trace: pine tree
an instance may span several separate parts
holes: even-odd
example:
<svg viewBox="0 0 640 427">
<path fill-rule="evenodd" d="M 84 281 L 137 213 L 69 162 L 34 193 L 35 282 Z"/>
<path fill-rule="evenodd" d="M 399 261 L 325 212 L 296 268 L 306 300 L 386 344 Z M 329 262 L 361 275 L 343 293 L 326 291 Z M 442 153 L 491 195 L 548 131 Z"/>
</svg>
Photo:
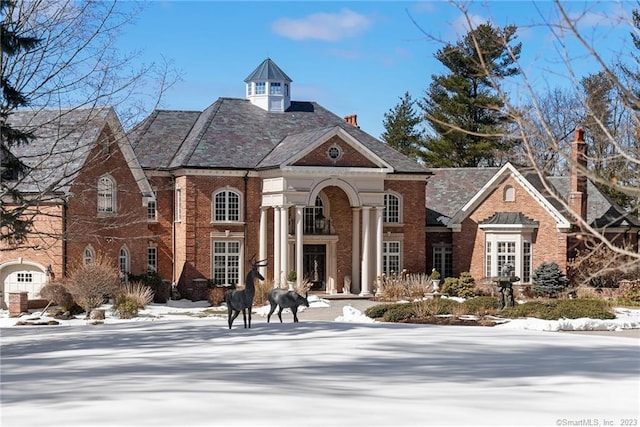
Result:
<svg viewBox="0 0 640 427">
<path fill-rule="evenodd" d="M 32 134 L 13 127 L 7 122 L 13 110 L 29 105 L 29 100 L 15 87 L 6 65 L 10 56 L 15 55 L 22 51 L 29 51 L 37 47 L 41 40 L 21 33 L 18 24 L 12 20 L 12 12 L 15 5 L 15 1 L 5 0 L 0 0 L 0 15 L 3 19 L 0 23 L 1 68 L 0 86 L 0 197 L 4 203 L 0 203 L 0 227 L 3 231 L 0 235 L 0 240 L 16 243 L 23 241 L 30 227 L 30 220 L 23 215 L 27 207 L 23 202 L 23 197 L 16 188 L 15 183 L 26 171 L 26 166 L 12 154 L 11 148 L 17 146 L 29 143 L 33 138 Z M 16 204 L 17 208 L 7 206 L 8 202 Z"/>
<path fill-rule="evenodd" d="M 425 117 L 433 133 L 425 139 L 423 157 L 427 166 L 438 167 L 475 167 L 483 165 L 494 165 L 496 161 L 496 153 L 509 149 L 509 144 L 504 137 L 509 120 L 501 110 L 504 105 L 494 86 L 501 80 L 519 73 L 516 65 L 520 54 L 521 44 L 512 45 L 518 27 L 508 26 L 502 29 L 495 28 L 487 22 L 472 30 L 454 45 L 448 44 L 434 55 L 448 70 L 447 74 L 432 76 L 432 81 L 423 100 L 419 103 L 425 113 Z"/>
<path fill-rule="evenodd" d="M 549 263 L 543 262 L 535 270 L 532 276 L 532 280 L 533 284 L 532 289 L 535 294 L 547 296 L 555 296 L 564 290 L 568 281 L 556 262 Z"/>
<path fill-rule="evenodd" d="M 400 102 L 392 109 L 385 113 L 383 123 L 385 130 L 381 136 L 382 140 L 390 146 L 405 155 L 417 160 L 419 147 L 421 142 L 421 132 L 415 127 L 422 121 L 414 107 L 415 101 L 411 99 L 409 92 L 405 92 L 403 96 L 399 98 Z"/>
</svg>

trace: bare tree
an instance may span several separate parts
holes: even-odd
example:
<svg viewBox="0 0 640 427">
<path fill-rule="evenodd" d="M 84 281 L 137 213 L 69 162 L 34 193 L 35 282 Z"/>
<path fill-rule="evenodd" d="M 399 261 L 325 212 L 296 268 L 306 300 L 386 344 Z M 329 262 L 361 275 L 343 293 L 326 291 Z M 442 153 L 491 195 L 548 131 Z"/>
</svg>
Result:
<svg viewBox="0 0 640 427">
<path fill-rule="evenodd" d="M 85 144 L 95 142 L 88 138 L 83 126 L 101 117 L 105 106 L 113 107 L 125 129 L 133 124 L 157 105 L 163 94 L 179 77 L 167 61 L 135 66 L 139 52 L 123 52 L 117 49 L 115 41 L 124 27 L 132 23 L 139 10 L 137 3 L 109 2 L 79 2 L 72 0 L 43 0 L 19 1 L 3 0 L 2 26 L 13 33 L 39 40 L 38 45 L 9 54 L 3 49 L 0 65 L 0 76 L 28 101 L 29 115 L 17 110 L 14 104 L 3 102 L 0 106 L 0 125 L 10 125 L 27 133 L 48 127 L 58 131 L 57 135 L 48 132 L 48 137 L 65 142 L 60 144 L 54 142 L 42 148 L 29 143 L 7 149 L 3 140 L 3 155 L 14 156 L 26 165 L 28 171 L 39 170 L 51 157 L 69 153 L 70 147 L 79 151 L 86 150 Z M 0 200 L 20 212 L 27 225 L 17 230 L 1 223 L 3 241 L 20 241 L 21 236 L 29 233 L 35 217 L 43 213 L 39 207 L 45 202 L 59 196 L 59 191 L 78 171 L 72 169 L 73 162 L 67 162 L 65 171 L 57 179 L 38 189 L 25 189 L 25 182 L 29 180 L 29 172 L 3 182 Z M 62 127 L 70 116 L 82 109 L 85 123 L 78 122 L 76 113 L 72 127 Z"/>
<path fill-rule="evenodd" d="M 523 162 L 534 168 L 550 194 L 555 194 L 554 188 L 546 178 L 550 172 L 569 167 L 575 168 L 607 193 L 620 193 L 631 201 L 628 207 L 637 214 L 640 197 L 640 153 L 638 140 L 640 133 L 640 102 L 638 87 L 639 58 L 630 49 L 640 49 L 640 20 L 638 16 L 639 4 L 617 3 L 615 11 L 605 14 L 598 9 L 601 4 L 588 2 L 581 5 L 582 13 L 576 13 L 577 4 L 553 0 L 551 16 L 541 14 L 531 26 L 546 28 L 549 37 L 554 39 L 554 48 L 546 50 L 559 55 L 549 68 L 541 62 L 535 65 L 538 76 L 533 76 L 531 64 L 525 64 L 519 59 L 520 51 L 511 51 L 508 42 L 504 44 L 519 71 L 519 80 L 506 88 L 495 78 L 489 66 L 485 66 L 484 72 L 502 101 L 502 111 L 512 119 L 517 137 L 521 142 Z M 640 264 L 640 254 L 617 242 L 571 209 L 566 199 L 558 198 L 557 202 L 577 219 L 577 227 L 582 237 L 603 246 L 625 261 L 624 270 L 637 269 Z M 583 20 L 594 19 L 594 14 L 602 22 L 611 22 L 617 28 L 628 28 L 628 37 L 615 45 L 618 50 L 617 60 L 604 59 L 602 47 L 597 44 L 598 39 L 582 29 Z M 598 138 L 597 158 L 591 157 L 587 168 L 573 163 L 562 135 L 586 124 L 592 138 Z M 581 67 L 586 56 L 590 64 L 598 65 L 597 76 L 608 83 L 601 98 L 594 97 L 595 88 L 592 81 L 581 81 L 587 77 Z M 567 95 L 542 89 L 539 75 L 559 77 L 568 84 L 567 94 L 574 93 L 579 105 Z M 549 111 L 549 105 L 555 103 L 561 108 L 579 109 L 579 114 L 560 119 Z M 469 11 L 470 3 L 454 1 L 453 5 L 457 7 L 465 18 L 470 29 L 477 17 Z M 593 168 L 594 163 L 598 165 L 615 165 L 616 174 L 610 177 L 602 173 L 602 168 Z M 478 56 L 482 58 L 480 43 L 475 40 Z M 451 130 L 460 131 L 460 127 L 452 123 Z M 507 90 L 516 87 L 518 96 Z M 492 3 L 482 3 L 490 11 Z M 609 54 L 612 44 L 606 43 Z M 555 85 L 546 81 L 547 88 Z M 573 127 L 566 124 L 574 119 Z M 621 67 L 626 73 L 616 72 Z M 576 43 L 580 52 L 574 51 Z M 566 7 L 574 8 L 570 13 Z"/>
</svg>

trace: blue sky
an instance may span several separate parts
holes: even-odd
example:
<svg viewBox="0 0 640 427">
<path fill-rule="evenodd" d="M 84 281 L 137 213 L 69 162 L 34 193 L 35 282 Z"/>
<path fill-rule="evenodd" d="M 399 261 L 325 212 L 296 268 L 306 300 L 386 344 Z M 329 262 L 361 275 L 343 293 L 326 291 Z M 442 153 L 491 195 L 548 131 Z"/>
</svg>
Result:
<svg viewBox="0 0 640 427">
<path fill-rule="evenodd" d="M 264 1 L 153 1 L 146 4 L 133 26 L 125 28 L 119 42 L 123 51 L 140 50 L 139 61 L 151 62 L 163 57 L 181 71 L 182 80 L 168 92 L 160 108 L 184 110 L 203 110 L 219 97 L 244 98 L 244 80 L 265 58 L 270 57 L 292 78 L 292 100 L 315 101 L 341 116 L 357 114 L 360 127 L 377 138 L 382 134 L 384 114 L 396 105 L 406 90 L 416 99 L 421 98 L 433 75 L 443 73 L 443 67 L 432 56 L 443 45 L 424 33 L 454 44 L 468 29 L 459 9 L 445 1 L 417 2 L 389 1 L 292 1 L 286 2 Z M 553 4 L 548 1 L 492 1 L 474 3 L 469 9 L 472 22 L 479 23 L 489 21 L 498 26 L 514 24 L 519 27 L 519 40 L 523 45 L 522 62 L 535 84 L 542 87 L 568 83 L 566 71 L 549 28 L 539 23 L 555 21 Z M 563 2 L 571 14 L 580 14 L 580 32 L 607 57 L 616 52 L 628 52 L 630 27 L 617 18 L 629 13 L 637 2 Z M 580 74 L 596 70 L 593 61 L 583 62 L 583 51 L 570 41 L 572 63 Z"/>
</svg>

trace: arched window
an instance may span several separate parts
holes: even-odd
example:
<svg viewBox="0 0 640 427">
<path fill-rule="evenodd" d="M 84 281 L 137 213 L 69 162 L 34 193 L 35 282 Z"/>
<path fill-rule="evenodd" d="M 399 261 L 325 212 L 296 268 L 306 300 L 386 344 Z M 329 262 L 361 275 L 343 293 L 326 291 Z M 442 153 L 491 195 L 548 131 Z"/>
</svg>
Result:
<svg viewBox="0 0 640 427">
<path fill-rule="evenodd" d="M 83 254 L 83 263 L 86 265 L 91 264 L 95 262 L 95 252 L 93 248 L 89 245 L 84 249 Z"/>
<path fill-rule="evenodd" d="M 400 197 L 394 194 L 388 193 L 384 195 L 384 203 L 385 207 L 384 212 L 384 223 L 401 223 L 401 201 Z"/>
<path fill-rule="evenodd" d="M 504 189 L 504 195 L 503 200 L 506 202 L 514 202 L 515 200 L 515 188 L 512 186 L 506 186 Z"/>
<path fill-rule="evenodd" d="M 236 222 L 240 221 L 240 194 L 231 190 L 223 190 L 213 194 L 213 222 Z"/>
<path fill-rule="evenodd" d="M 127 248 L 126 247 L 122 247 L 119 252 L 118 264 L 121 274 L 126 278 L 126 274 L 130 272 L 130 263 L 129 252 Z"/>
<path fill-rule="evenodd" d="M 98 213 L 116 213 L 116 188 L 115 181 L 110 176 L 103 176 L 98 179 L 97 196 L 98 207 L 97 207 Z"/>
</svg>

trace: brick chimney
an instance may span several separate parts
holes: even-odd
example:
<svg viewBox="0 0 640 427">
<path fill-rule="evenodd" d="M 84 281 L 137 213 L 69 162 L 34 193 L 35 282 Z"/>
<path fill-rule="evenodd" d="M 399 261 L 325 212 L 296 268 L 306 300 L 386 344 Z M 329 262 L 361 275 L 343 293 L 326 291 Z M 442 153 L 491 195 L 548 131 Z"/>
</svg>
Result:
<svg viewBox="0 0 640 427">
<path fill-rule="evenodd" d="M 570 195 L 569 196 L 569 206 L 572 211 L 586 221 L 587 213 L 587 180 L 584 173 L 587 167 L 587 145 L 584 139 L 584 130 L 580 128 L 576 128 L 574 142 L 572 143 L 571 158 Z"/>
<path fill-rule="evenodd" d="M 353 115 L 348 115 L 344 117 L 344 120 L 351 125 L 357 128 L 360 128 L 358 124 L 357 123 L 357 115 L 355 114 L 351 114 Z"/>
</svg>

